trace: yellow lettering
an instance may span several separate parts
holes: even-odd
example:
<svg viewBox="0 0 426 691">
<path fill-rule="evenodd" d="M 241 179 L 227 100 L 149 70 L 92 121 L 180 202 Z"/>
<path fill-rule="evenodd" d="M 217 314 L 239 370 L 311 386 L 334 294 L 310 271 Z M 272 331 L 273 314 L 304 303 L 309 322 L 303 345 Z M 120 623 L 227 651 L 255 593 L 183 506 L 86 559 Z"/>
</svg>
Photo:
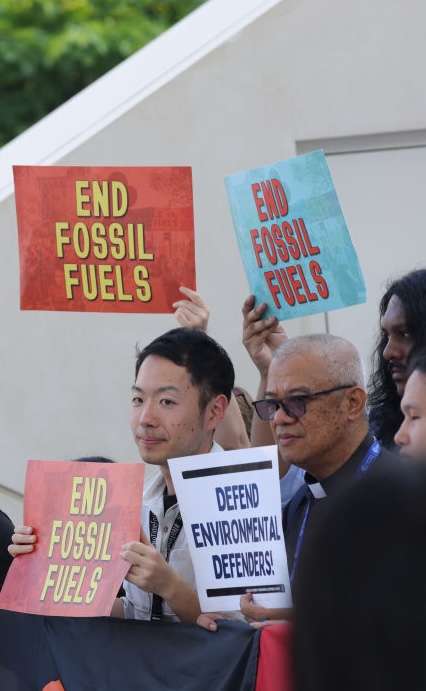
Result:
<svg viewBox="0 0 426 691">
<path fill-rule="evenodd" d="M 71 500 L 69 513 L 72 515 L 78 515 L 79 511 L 79 507 L 75 505 L 81 498 L 81 491 L 78 491 L 78 487 L 83 483 L 83 476 L 75 476 L 73 478 Z"/>
<path fill-rule="evenodd" d="M 93 515 L 100 515 L 105 507 L 107 495 L 107 483 L 104 477 L 97 478 L 95 500 L 94 504 Z"/>
<path fill-rule="evenodd" d="M 96 567 L 93 573 L 90 584 L 91 590 L 88 590 L 85 600 L 86 604 L 90 604 L 93 600 L 97 592 L 98 584 L 101 579 L 103 571 L 102 572 L 102 567 Z"/>
<path fill-rule="evenodd" d="M 123 239 L 124 234 L 124 230 L 121 224 L 117 223 L 112 223 L 109 227 L 109 238 L 112 245 L 111 250 L 111 255 L 114 259 L 119 260 L 123 260 L 126 256 L 126 245 Z"/>
<path fill-rule="evenodd" d="M 128 223 L 127 225 L 128 237 L 128 258 L 132 260 L 136 258 L 135 249 L 135 239 L 134 224 L 132 223 Z"/>
<path fill-rule="evenodd" d="M 73 244 L 75 253 L 79 259 L 85 259 L 89 256 L 90 250 L 90 237 L 86 223 L 80 222 L 74 225 L 73 234 Z"/>
<path fill-rule="evenodd" d="M 84 556 L 85 560 L 88 561 L 92 560 L 95 552 L 96 546 L 97 522 L 91 522 L 87 527 L 86 540 L 86 544 Z"/>
<path fill-rule="evenodd" d="M 123 280 L 122 271 L 122 267 L 116 264 L 115 268 L 117 288 L 117 295 L 119 301 L 133 301 L 133 296 L 124 292 Z"/>
<path fill-rule="evenodd" d="M 80 573 L 81 569 L 85 571 L 87 567 L 81 567 L 74 564 L 70 569 L 70 571 L 67 575 L 67 579 L 64 585 L 63 602 L 66 603 L 76 602 L 76 601 L 71 594 L 70 591 L 74 590 L 77 584 L 77 582 L 74 578 L 76 574 Z"/>
<path fill-rule="evenodd" d="M 83 195 L 83 190 L 89 188 L 89 181 L 76 181 L 76 208 L 78 217 L 86 217 L 90 216 L 90 209 L 84 209 L 83 204 L 90 202 L 90 195 Z"/>
<path fill-rule="evenodd" d="M 101 299 L 107 301 L 114 301 L 115 297 L 114 293 L 109 293 L 107 290 L 108 287 L 114 287 L 114 280 L 111 278 L 107 278 L 106 274 L 112 272 L 112 265 L 98 265 L 99 275 L 99 279 L 101 295 Z"/>
<path fill-rule="evenodd" d="M 138 248 L 139 248 L 138 257 L 141 260 L 145 259 L 146 260 L 152 260 L 155 256 L 151 253 L 145 253 L 145 241 L 144 228 L 144 224 L 138 222 L 137 226 Z"/>
<path fill-rule="evenodd" d="M 56 582 L 53 595 L 53 599 L 55 603 L 59 602 L 62 598 L 64 590 L 70 567 L 69 565 L 63 566 L 65 565 L 60 565 L 58 578 Z"/>
<path fill-rule="evenodd" d="M 111 192 L 113 216 L 116 217 L 122 217 L 126 212 L 128 208 L 128 193 L 127 189 L 123 183 L 119 181 L 111 181 Z"/>
<path fill-rule="evenodd" d="M 102 477 L 96 478 L 88 478 L 84 478 L 84 484 L 83 497 L 81 509 L 81 514 L 92 515 L 99 515 L 105 507 L 107 495 L 107 486 L 106 479 Z"/>
<path fill-rule="evenodd" d="M 100 183 L 99 181 L 92 181 L 93 195 L 93 212 L 95 217 L 99 217 L 102 213 L 103 216 L 109 216 L 109 205 L 108 184 L 107 180 Z"/>
<path fill-rule="evenodd" d="M 100 555 L 102 550 L 102 546 L 105 529 L 105 523 L 101 523 L 100 526 L 100 531 L 97 536 L 97 547 L 95 557 L 95 561 L 97 561 L 100 559 Z"/>
<path fill-rule="evenodd" d="M 55 584 L 55 580 L 51 578 L 52 574 L 57 572 L 58 568 L 58 565 L 52 564 L 50 564 L 48 570 L 48 571 L 44 585 L 40 597 L 40 601 L 44 601 L 45 599 L 48 588 L 53 587 Z"/>
<path fill-rule="evenodd" d="M 96 272 L 96 266 L 92 264 L 87 265 L 82 263 L 81 268 L 81 272 L 83 293 L 86 299 L 90 301 L 94 300 L 98 297 L 98 292 Z"/>
<path fill-rule="evenodd" d="M 84 549 L 85 542 L 84 537 L 86 529 L 85 522 L 80 520 L 75 527 L 75 537 L 74 535 L 75 544 L 73 550 L 73 559 L 77 560 L 81 559 Z"/>
<path fill-rule="evenodd" d="M 80 577 L 76 592 L 74 599 L 74 602 L 80 603 L 84 599 L 80 595 L 82 584 L 86 573 L 87 567 L 82 568 Z"/>
<path fill-rule="evenodd" d="M 73 286 L 78 286 L 80 282 L 79 281 L 78 277 L 72 277 L 72 273 L 78 270 L 77 264 L 64 264 L 64 274 L 66 294 L 67 299 L 73 300 Z"/>
<path fill-rule="evenodd" d="M 138 286 L 136 290 L 136 294 L 139 300 L 143 302 L 147 302 L 151 300 L 152 296 L 151 287 L 147 279 L 149 275 L 148 276 L 148 271 L 145 266 L 141 265 L 135 267 L 133 272 L 135 285 Z"/>
<path fill-rule="evenodd" d="M 74 525 L 72 521 L 67 521 L 64 528 L 62 536 L 61 547 L 61 559 L 67 559 L 70 555 L 73 543 L 74 533 Z M 68 539 L 68 544 L 65 543 Z"/>
<path fill-rule="evenodd" d="M 92 510 L 96 478 L 85 477 L 84 480 L 83 498 L 82 499 L 81 514 L 85 515 L 85 514 L 89 515 L 92 514 Z"/>
<path fill-rule="evenodd" d="M 103 223 L 98 222 L 93 224 L 91 230 L 92 234 L 92 238 L 95 245 L 93 252 L 95 258 L 102 260 L 106 259 L 108 255 L 108 244 L 105 238 L 106 234 L 106 229 Z"/>
<path fill-rule="evenodd" d="M 50 545 L 49 544 L 48 558 L 51 558 L 52 556 L 55 544 L 61 543 L 60 542 L 62 537 L 56 534 L 57 529 L 61 529 L 63 522 L 60 520 L 54 520 L 52 524 L 52 529 Z"/>
<path fill-rule="evenodd" d="M 64 252 L 63 245 L 71 244 L 71 240 L 69 235 L 63 237 L 62 231 L 69 231 L 69 223 L 65 222 L 56 222 L 55 225 L 56 242 L 57 254 L 57 258 L 64 258 Z"/>
<path fill-rule="evenodd" d="M 100 556 L 100 560 L 103 561 L 110 561 L 112 557 L 112 555 L 107 552 L 108 546 L 109 548 L 109 543 L 111 532 L 111 528 L 112 524 L 107 522 L 106 526 L 106 530 L 105 537 L 103 540 L 102 548 L 102 552 Z"/>
</svg>

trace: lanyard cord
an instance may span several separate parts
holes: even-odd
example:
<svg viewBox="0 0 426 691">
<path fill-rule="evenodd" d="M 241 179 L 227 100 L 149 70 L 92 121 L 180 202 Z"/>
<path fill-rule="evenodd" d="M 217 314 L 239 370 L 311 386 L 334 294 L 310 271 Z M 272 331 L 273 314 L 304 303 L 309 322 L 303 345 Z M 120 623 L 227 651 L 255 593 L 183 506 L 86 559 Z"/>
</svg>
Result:
<svg viewBox="0 0 426 691">
<path fill-rule="evenodd" d="M 169 562 L 170 553 L 182 528 L 183 524 L 182 518 L 179 511 L 171 528 L 167 543 L 166 554 L 166 561 Z M 153 598 L 151 616 L 151 621 L 160 621 L 162 617 L 162 612 L 163 598 L 157 594 L 153 592 Z M 150 523 L 150 542 L 155 546 L 157 538 L 159 526 L 158 520 L 154 513 L 151 510 L 149 519 Z"/>
<path fill-rule="evenodd" d="M 304 536 L 307 521 L 310 510 L 312 497 L 310 490 L 309 491 L 309 495 L 301 527 L 299 532 L 294 555 L 293 562 L 292 570 L 290 576 L 290 584 L 292 587 L 294 579 L 296 568 L 299 557 L 300 551 Z"/>
</svg>

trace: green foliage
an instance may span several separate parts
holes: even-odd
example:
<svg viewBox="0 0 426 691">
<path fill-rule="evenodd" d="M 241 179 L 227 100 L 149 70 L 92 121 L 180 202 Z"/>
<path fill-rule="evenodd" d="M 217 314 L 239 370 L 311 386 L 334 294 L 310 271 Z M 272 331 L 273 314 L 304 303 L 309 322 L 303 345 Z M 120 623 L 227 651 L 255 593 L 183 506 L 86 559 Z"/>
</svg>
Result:
<svg viewBox="0 0 426 691">
<path fill-rule="evenodd" d="M 201 4 L 205 0 L 0 0 L 0 91 L 1 95 L 0 126 L 0 147 L 143 46 Z"/>
</svg>

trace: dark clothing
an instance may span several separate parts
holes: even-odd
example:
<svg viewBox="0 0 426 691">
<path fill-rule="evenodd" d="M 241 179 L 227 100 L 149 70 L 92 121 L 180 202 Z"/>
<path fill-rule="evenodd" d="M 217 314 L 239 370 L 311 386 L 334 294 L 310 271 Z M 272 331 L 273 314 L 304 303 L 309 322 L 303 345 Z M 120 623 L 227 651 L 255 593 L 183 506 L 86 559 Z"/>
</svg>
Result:
<svg viewBox="0 0 426 691">
<path fill-rule="evenodd" d="M 368 416 L 369 426 L 369 430 L 380 442 L 384 448 L 395 453 L 400 453 L 400 447 L 394 442 L 394 436 L 399 429 L 404 417 L 399 407 L 396 413 L 391 416 L 390 413 L 385 411 L 383 403 L 371 407 Z M 386 421 L 386 425 L 382 424 Z M 390 421 L 392 417 L 393 422 Z"/>
<path fill-rule="evenodd" d="M 13 560 L 12 556 L 8 553 L 7 548 L 11 543 L 14 530 L 14 526 L 11 520 L 4 512 L 0 510 L 0 591 L 2 587 L 9 567 Z"/>
<path fill-rule="evenodd" d="M 310 499 L 310 507 L 306 522 L 304 536 L 308 531 L 320 509 L 322 503 L 327 502 L 327 497 L 332 497 L 339 493 L 353 482 L 359 467 L 366 455 L 374 439 L 372 435 L 368 434 L 359 447 L 343 466 L 320 483 L 308 473 L 305 473 L 305 485 L 301 487 L 283 511 L 283 526 L 287 555 L 289 573 L 292 573 L 295 552 L 307 509 L 308 504 Z M 382 448 L 368 472 L 373 472 L 382 468 L 384 464 L 396 464 L 400 462 L 398 456 Z M 322 498 L 315 498 L 309 488 L 309 484 L 318 486 L 319 483 L 326 496 Z"/>
</svg>

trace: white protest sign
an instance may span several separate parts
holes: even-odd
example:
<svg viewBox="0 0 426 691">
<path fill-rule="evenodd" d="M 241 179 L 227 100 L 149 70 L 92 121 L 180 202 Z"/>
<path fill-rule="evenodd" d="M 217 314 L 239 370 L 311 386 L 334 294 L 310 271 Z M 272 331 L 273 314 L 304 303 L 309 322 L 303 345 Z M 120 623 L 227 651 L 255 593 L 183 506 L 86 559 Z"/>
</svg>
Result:
<svg viewBox="0 0 426 691">
<path fill-rule="evenodd" d="M 202 612 L 240 610 L 240 595 L 251 592 L 255 603 L 270 608 L 290 607 L 292 603 L 284 538 L 282 528 L 278 462 L 276 445 L 169 459 L 169 466 L 177 496 L 194 567 L 199 598 Z"/>
</svg>

